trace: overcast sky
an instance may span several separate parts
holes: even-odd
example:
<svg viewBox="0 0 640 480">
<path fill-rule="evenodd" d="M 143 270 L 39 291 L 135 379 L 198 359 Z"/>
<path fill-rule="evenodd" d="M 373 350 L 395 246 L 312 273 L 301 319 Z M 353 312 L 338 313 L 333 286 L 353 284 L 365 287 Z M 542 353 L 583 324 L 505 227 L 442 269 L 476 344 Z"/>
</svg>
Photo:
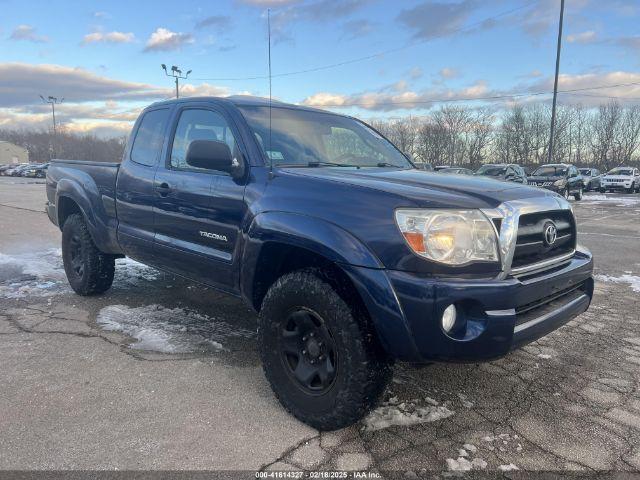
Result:
<svg viewBox="0 0 640 480">
<path fill-rule="evenodd" d="M 551 91 L 560 0 L 426 0 L 313 0 L 119 1 L 36 1 L 0 0 L 0 127 L 45 126 L 51 121 L 38 95 L 65 97 L 65 102 L 59 107 L 60 121 L 72 130 L 110 134 L 127 132 L 142 106 L 173 95 L 173 85 L 160 68 L 161 63 L 194 70 L 181 89 L 182 95 L 224 95 L 244 93 L 268 96 L 266 10 L 271 8 L 274 97 L 289 102 L 312 104 L 368 118 L 419 115 L 438 104 L 429 101 L 447 99 L 499 106 L 512 101 L 549 101 L 550 95 L 526 96 Z M 640 0 L 567 0 L 560 90 L 573 90 L 596 86 L 640 82 L 640 34 Z M 594 105 L 618 96 L 622 102 L 640 101 L 640 85 L 583 91 L 561 94 L 560 101 Z"/>
</svg>

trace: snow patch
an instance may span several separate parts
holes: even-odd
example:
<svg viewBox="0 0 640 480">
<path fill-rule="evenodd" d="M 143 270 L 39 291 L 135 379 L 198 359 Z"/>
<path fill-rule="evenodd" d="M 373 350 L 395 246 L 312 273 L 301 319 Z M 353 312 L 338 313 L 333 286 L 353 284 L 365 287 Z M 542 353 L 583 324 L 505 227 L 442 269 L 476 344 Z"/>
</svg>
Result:
<svg viewBox="0 0 640 480">
<path fill-rule="evenodd" d="M 450 417 L 456 413 L 444 406 L 434 405 L 419 406 L 412 402 L 404 402 L 397 405 L 397 397 L 392 397 L 389 401 L 384 403 L 379 407 L 373 410 L 363 421 L 365 431 L 374 431 L 394 426 L 408 426 L 438 421 Z"/>
<path fill-rule="evenodd" d="M 43 251 L 12 255 L 0 253 L 0 298 L 8 298 L 13 299 L 33 296 L 44 297 L 55 295 L 66 280 L 62 262 L 60 249 L 49 249 Z"/>
<path fill-rule="evenodd" d="M 500 465 L 499 464 L 498 469 L 503 472 L 520 470 L 519 469 L 516 465 L 515 465 L 512 463 L 505 465 Z"/>
<path fill-rule="evenodd" d="M 464 449 L 472 453 L 476 453 L 477 452 L 477 448 L 475 445 L 468 443 L 467 443 L 463 445 L 463 447 Z"/>
<path fill-rule="evenodd" d="M 544 359 L 548 359 L 552 358 L 551 355 L 547 354 L 542 354 L 542 353 L 537 355 L 538 357 Z"/>
<path fill-rule="evenodd" d="M 593 276 L 596 280 L 609 283 L 624 283 L 628 284 L 634 292 L 640 292 L 640 276 L 636 276 L 628 274 L 624 274 L 618 277 L 611 276 L 602 274 L 597 274 Z"/>
<path fill-rule="evenodd" d="M 164 353 L 205 353 L 223 350 L 223 340 L 233 337 L 250 338 L 256 336 L 253 331 L 233 326 L 225 322 L 200 314 L 180 308 L 166 308 L 160 305 L 153 305 L 138 307 L 131 307 L 123 305 L 111 305 L 102 309 L 99 313 L 96 322 L 107 331 L 118 331 L 137 339 L 130 347 L 136 349 L 154 351 Z"/>
<path fill-rule="evenodd" d="M 583 204 L 591 204 L 595 205 L 606 204 L 614 204 L 618 206 L 626 207 L 638 205 L 640 204 L 640 198 L 633 196 L 626 197 L 600 194 L 600 195 L 595 194 L 593 195 L 585 195 L 581 203 Z"/>
<path fill-rule="evenodd" d="M 50 297 L 69 290 L 61 255 L 61 248 L 12 255 L 0 253 L 0 298 L 8 298 L 13 299 L 31 297 Z M 116 270 L 114 282 L 114 287 L 129 287 L 144 281 L 153 281 L 159 278 L 160 272 L 144 265 L 127 258 L 116 259 Z"/>
</svg>

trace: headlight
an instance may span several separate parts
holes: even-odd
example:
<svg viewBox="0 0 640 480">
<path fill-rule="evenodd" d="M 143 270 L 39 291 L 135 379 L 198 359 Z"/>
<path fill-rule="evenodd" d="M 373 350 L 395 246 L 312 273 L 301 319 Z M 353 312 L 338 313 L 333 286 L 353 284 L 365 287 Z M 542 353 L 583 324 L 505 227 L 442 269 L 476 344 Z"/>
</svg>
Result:
<svg viewBox="0 0 640 480">
<path fill-rule="evenodd" d="M 417 255 L 439 262 L 452 265 L 460 265 L 475 261 L 498 261 L 498 244 L 495 230 L 489 219 L 478 210 L 434 210 L 400 209 L 396 211 L 396 222 L 408 245 Z"/>
<path fill-rule="evenodd" d="M 567 180 L 561 179 L 554 182 L 553 185 L 557 187 L 561 187 L 565 185 L 566 181 Z"/>
</svg>

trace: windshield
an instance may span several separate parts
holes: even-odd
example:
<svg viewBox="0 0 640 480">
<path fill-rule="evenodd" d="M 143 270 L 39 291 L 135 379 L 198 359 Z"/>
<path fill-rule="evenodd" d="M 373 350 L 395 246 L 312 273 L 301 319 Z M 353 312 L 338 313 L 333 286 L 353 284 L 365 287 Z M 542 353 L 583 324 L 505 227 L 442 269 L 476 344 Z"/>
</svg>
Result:
<svg viewBox="0 0 640 480">
<path fill-rule="evenodd" d="M 353 119 L 333 114 L 277 107 L 272 108 L 271 117 L 271 136 L 269 132 L 269 108 L 261 106 L 239 106 L 241 111 L 257 139 L 267 158 L 271 159 L 274 165 L 299 166 L 375 167 L 413 168 L 407 158 L 389 142 L 366 125 Z"/>
<path fill-rule="evenodd" d="M 591 173 L 590 169 L 579 169 L 579 170 L 582 175 L 589 176 Z"/>
<path fill-rule="evenodd" d="M 608 175 L 625 175 L 630 176 L 632 175 L 632 171 L 631 169 L 623 168 L 615 168 L 608 172 Z"/>
<path fill-rule="evenodd" d="M 489 165 L 481 167 L 476 173 L 479 175 L 492 176 L 501 176 L 505 174 L 506 170 L 506 166 L 487 166 Z"/>
<path fill-rule="evenodd" d="M 543 166 L 535 170 L 532 175 L 535 176 L 565 176 L 567 172 L 567 168 L 559 166 Z"/>
</svg>

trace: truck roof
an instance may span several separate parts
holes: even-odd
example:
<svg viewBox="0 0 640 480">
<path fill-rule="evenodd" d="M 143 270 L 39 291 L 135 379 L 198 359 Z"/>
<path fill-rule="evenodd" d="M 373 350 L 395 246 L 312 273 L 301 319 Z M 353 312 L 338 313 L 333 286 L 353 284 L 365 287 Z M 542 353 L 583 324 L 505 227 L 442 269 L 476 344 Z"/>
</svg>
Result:
<svg viewBox="0 0 640 480">
<path fill-rule="evenodd" d="M 205 96 L 193 97 L 186 97 L 155 102 L 151 106 L 165 105 L 177 103 L 195 102 L 229 103 L 235 106 L 269 106 L 270 102 L 268 98 L 246 95 L 234 95 L 226 97 Z M 285 108 L 317 112 L 330 113 L 334 113 L 323 110 L 306 106 L 287 103 L 276 100 L 271 100 L 272 107 Z"/>
</svg>

